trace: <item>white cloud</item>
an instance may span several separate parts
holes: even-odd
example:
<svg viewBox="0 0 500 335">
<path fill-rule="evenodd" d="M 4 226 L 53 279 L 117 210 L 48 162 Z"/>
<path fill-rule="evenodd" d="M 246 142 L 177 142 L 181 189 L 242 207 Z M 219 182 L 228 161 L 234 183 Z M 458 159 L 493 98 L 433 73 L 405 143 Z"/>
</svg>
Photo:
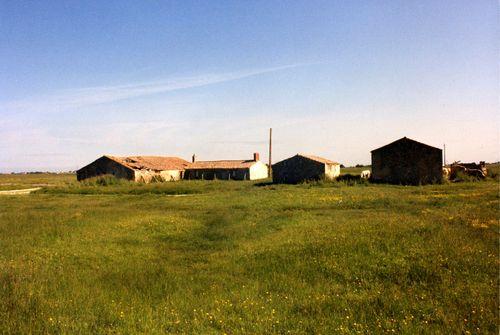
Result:
<svg viewBox="0 0 500 335">
<path fill-rule="evenodd" d="M 21 100 L 7 102 L 0 105 L 1 109 L 13 112 L 49 112 L 70 110 L 89 106 L 113 102 L 155 94 L 205 86 L 220 83 L 251 77 L 297 67 L 305 65 L 306 64 L 295 64 L 289 65 L 217 74 L 206 74 L 197 76 L 173 78 L 158 81 L 127 84 L 111 86 L 103 86 L 63 90 L 47 96 L 32 97 Z"/>
</svg>

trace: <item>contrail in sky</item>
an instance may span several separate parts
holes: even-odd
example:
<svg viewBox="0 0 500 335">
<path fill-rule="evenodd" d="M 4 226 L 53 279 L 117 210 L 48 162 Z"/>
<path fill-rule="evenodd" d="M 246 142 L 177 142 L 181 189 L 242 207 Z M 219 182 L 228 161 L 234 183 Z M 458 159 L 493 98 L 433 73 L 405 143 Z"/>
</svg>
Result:
<svg viewBox="0 0 500 335">
<path fill-rule="evenodd" d="M 108 103 L 155 94 L 206 86 L 209 85 L 242 79 L 250 77 L 284 70 L 307 65 L 305 64 L 294 64 L 289 65 L 217 74 L 206 74 L 197 76 L 173 78 L 158 81 L 109 86 L 103 86 L 82 88 L 62 90 L 50 95 L 36 97 L 32 97 L 21 100 L 8 102 L 0 105 L 0 108 L 7 111 L 14 111 L 25 112 L 29 111 L 40 112 L 61 111 L 94 105 Z"/>
</svg>

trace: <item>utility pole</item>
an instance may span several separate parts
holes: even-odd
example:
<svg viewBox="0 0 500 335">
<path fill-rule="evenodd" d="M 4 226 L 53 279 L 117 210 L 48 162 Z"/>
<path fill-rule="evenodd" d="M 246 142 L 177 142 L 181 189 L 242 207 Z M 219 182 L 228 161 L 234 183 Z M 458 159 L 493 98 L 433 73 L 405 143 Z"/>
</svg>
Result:
<svg viewBox="0 0 500 335">
<path fill-rule="evenodd" d="M 268 174 L 271 179 L 272 175 L 272 128 L 270 128 L 269 131 L 269 153 L 268 158 L 269 156 L 268 169 Z"/>
<path fill-rule="evenodd" d="M 443 144 L 443 156 L 444 166 L 446 166 L 446 146 L 447 145 Z"/>
</svg>

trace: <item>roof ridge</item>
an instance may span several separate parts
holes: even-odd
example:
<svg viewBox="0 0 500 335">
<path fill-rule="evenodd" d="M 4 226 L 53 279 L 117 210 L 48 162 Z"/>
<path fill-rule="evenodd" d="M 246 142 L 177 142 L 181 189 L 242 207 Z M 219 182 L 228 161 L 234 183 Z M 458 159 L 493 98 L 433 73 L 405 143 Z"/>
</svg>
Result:
<svg viewBox="0 0 500 335">
<path fill-rule="evenodd" d="M 202 162 L 221 162 L 230 161 L 234 162 L 249 161 L 255 161 L 252 159 L 224 159 L 220 160 L 197 160 L 193 163 Z"/>
<path fill-rule="evenodd" d="M 176 158 L 183 159 L 183 158 L 176 156 L 170 156 L 152 155 L 132 155 L 122 156 L 118 156 L 104 155 L 106 156 L 120 158 L 141 157 L 145 157 L 162 158 Z"/>
<path fill-rule="evenodd" d="M 298 153 L 297 156 L 299 156 L 316 161 L 318 162 L 332 164 L 339 164 L 339 163 L 323 157 L 315 155 Z"/>
<path fill-rule="evenodd" d="M 372 150 L 370 151 L 372 152 L 376 151 L 391 145 L 397 142 L 405 140 L 417 143 L 424 146 L 434 149 L 442 150 L 442 149 L 430 145 L 404 136 L 404 137 L 401 138 L 391 142 L 387 144 Z"/>
</svg>

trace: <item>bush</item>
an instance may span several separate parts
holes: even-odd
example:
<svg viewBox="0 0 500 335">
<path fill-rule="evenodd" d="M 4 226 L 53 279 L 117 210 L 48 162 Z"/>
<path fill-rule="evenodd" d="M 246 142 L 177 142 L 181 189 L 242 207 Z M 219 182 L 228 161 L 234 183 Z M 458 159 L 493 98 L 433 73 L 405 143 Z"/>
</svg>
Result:
<svg viewBox="0 0 500 335">
<path fill-rule="evenodd" d="M 81 183 L 85 186 L 104 186 L 121 185 L 128 184 L 131 182 L 130 181 L 123 179 L 115 177 L 117 176 L 111 175 L 104 175 L 96 177 L 95 177 L 83 180 Z"/>
<path fill-rule="evenodd" d="M 488 173 L 487 177 L 488 177 L 494 180 L 499 181 L 500 179 L 500 174 L 498 170 L 489 170 Z"/>
<path fill-rule="evenodd" d="M 158 175 L 154 175 L 149 182 L 152 183 L 162 183 L 166 181 L 162 176 Z"/>
<path fill-rule="evenodd" d="M 368 180 L 360 177 L 360 175 L 353 174 L 347 173 L 348 174 L 341 175 L 337 177 L 334 181 L 338 185 L 350 186 L 361 185 L 368 185 Z"/>
<path fill-rule="evenodd" d="M 482 180 L 483 179 L 476 176 L 468 174 L 465 172 L 461 171 L 457 171 L 455 176 L 453 180 L 453 182 L 474 182 Z"/>
</svg>

